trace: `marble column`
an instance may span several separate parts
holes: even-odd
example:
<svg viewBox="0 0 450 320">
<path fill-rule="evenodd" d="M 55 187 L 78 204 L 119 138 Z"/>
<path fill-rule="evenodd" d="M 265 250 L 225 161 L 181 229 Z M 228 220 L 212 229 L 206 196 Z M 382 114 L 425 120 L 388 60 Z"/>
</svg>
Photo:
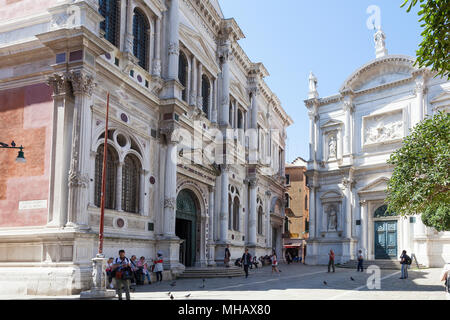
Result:
<svg viewBox="0 0 450 320">
<path fill-rule="evenodd" d="M 78 229 L 89 229 L 87 206 L 88 201 L 89 167 L 90 152 L 89 148 L 91 140 L 91 112 L 89 108 L 91 104 L 91 97 L 94 86 L 93 77 L 85 72 L 79 70 L 69 72 L 68 76 L 71 82 L 74 96 L 74 107 L 72 137 L 71 148 L 71 160 L 68 183 L 69 184 L 68 201 L 68 226 Z"/>
<path fill-rule="evenodd" d="M 208 240 L 208 265 L 213 266 L 216 264 L 215 261 L 215 255 L 214 234 L 214 216 L 215 208 L 214 204 L 215 194 L 215 188 L 213 187 L 209 187 L 209 198 L 208 209 L 209 219 Z"/>
<path fill-rule="evenodd" d="M 270 248 L 271 246 L 271 223 L 270 219 L 271 201 L 270 203 L 271 195 L 272 195 L 271 191 L 266 191 L 266 204 L 267 202 L 266 209 L 266 215 L 265 213 L 266 219 L 266 232 L 265 236 L 266 240 L 266 248 Z"/>
<path fill-rule="evenodd" d="M 417 112 L 414 120 L 413 121 L 412 126 L 413 126 L 418 123 L 424 119 L 424 94 L 426 90 L 425 81 L 423 77 L 417 77 L 416 82 L 415 91 L 417 99 Z"/>
<path fill-rule="evenodd" d="M 344 156 L 348 156 L 353 152 L 352 147 L 352 134 L 351 130 L 352 122 L 352 117 L 354 109 L 352 99 L 351 99 L 344 101 L 345 121 L 344 127 L 345 127 L 344 149 Z"/>
<path fill-rule="evenodd" d="M 168 37 L 169 41 L 168 52 L 169 56 L 168 65 L 168 80 L 178 80 L 179 52 L 179 0 L 171 0 L 169 11 L 169 35 Z"/>
<path fill-rule="evenodd" d="M 145 189 L 145 178 L 146 174 L 145 170 L 142 169 L 140 172 L 140 181 L 139 179 L 140 184 L 139 203 L 139 213 L 143 216 L 147 215 L 146 214 L 145 207 L 146 190 Z"/>
<path fill-rule="evenodd" d="M 258 112 L 258 108 L 257 98 L 260 91 L 256 88 L 251 89 L 252 94 L 251 105 L 251 116 L 249 136 L 249 164 L 256 164 L 259 158 L 258 149 L 258 126 L 257 122 Z"/>
<path fill-rule="evenodd" d="M 308 114 L 310 122 L 310 131 L 309 150 L 309 155 L 310 161 L 316 161 L 315 146 L 315 123 L 316 113 L 313 111 L 309 111 Z"/>
<path fill-rule="evenodd" d="M 249 182 L 250 194 L 249 205 L 248 226 L 249 224 L 248 230 L 249 234 L 248 235 L 248 244 L 251 246 L 255 246 L 257 243 L 257 191 L 258 179 L 252 178 Z"/>
<path fill-rule="evenodd" d="M 366 200 L 363 200 L 359 202 L 361 213 L 361 226 L 362 230 L 361 235 L 361 245 L 365 258 L 368 259 L 368 204 Z"/>
<path fill-rule="evenodd" d="M 221 185 L 220 218 L 220 242 L 223 244 L 227 242 L 228 240 L 228 193 L 229 177 L 230 165 L 221 165 Z"/>
<path fill-rule="evenodd" d="M 213 95 L 211 95 L 215 98 L 213 100 L 211 110 L 212 108 L 211 117 L 211 122 L 217 124 L 218 112 L 217 108 L 218 86 L 218 80 L 216 79 L 214 79 L 214 83 L 213 87 L 214 87 Z"/>
<path fill-rule="evenodd" d="M 352 171 L 351 173 L 350 171 L 349 178 L 344 178 L 342 182 L 345 194 L 345 209 L 343 217 L 344 219 L 344 237 L 349 240 L 352 236 L 352 189 L 354 182 L 352 175 Z"/>
<path fill-rule="evenodd" d="M 198 72 L 197 65 L 197 61 L 195 57 L 196 56 L 193 56 L 191 62 L 191 81 L 190 88 L 191 86 L 190 99 L 190 105 L 195 106 L 197 105 L 197 70 Z"/>
<path fill-rule="evenodd" d="M 202 111 L 203 107 L 202 88 L 202 78 L 203 68 L 201 63 L 199 61 L 198 66 L 197 85 L 197 108 L 201 109 Z"/>
<path fill-rule="evenodd" d="M 125 45 L 125 52 L 127 52 L 131 54 L 133 54 L 133 0 L 127 0 L 126 3 L 126 24 Z"/>
<path fill-rule="evenodd" d="M 221 109 L 220 126 L 227 126 L 230 124 L 229 111 L 230 79 L 229 60 L 230 50 L 231 50 L 228 46 L 227 50 L 223 50 L 222 65 L 222 86 L 220 103 Z"/>
<path fill-rule="evenodd" d="M 161 19 L 157 16 L 155 23 L 155 39 L 154 54 L 154 58 L 152 70 L 152 74 L 157 77 L 161 77 Z"/>
<path fill-rule="evenodd" d="M 69 85 L 65 74 L 55 74 L 48 79 L 48 83 L 53 90 L 54 109 L 53 114 L 53 135 L 52 139 L 51 162 L 50 189 L 49 208 L 48 227 L 62 227 L 66 224 L 68 181 L 68 172 L 70 164 L 71 140 L 73 121 L 73 108 L 70 108 L 67 102 L 67 96 L 70 92 Z"/>
<path fill-rule="evenodd" d="M 120 212 L 124 211 L 123 210 L 122 205 L 122 189 L 123 167 L 124 163 L 123 162 L 119 162 L 117 166 L 116 186 L 116 210 Z"/>
<path fill-rule="evenodd" d="M 165 174 L 164 197 L 164 223 L 163 232 L 165 237 L 170 238 L 176 237 L 175 236 L 176 202 L 176 194 L 177 172 L 177 145 L 179 141 L 178 133 L 175 130 L 166 132 L 167 143 L 167 147 L 165 163 Z"/>
<path fill-rule="evenodd" d="M 316 194 L 316 188 L 314 185 L 310 186 L 309 209 L 309 239 L 314 239 L 316 236 L 316 202 L 315 198 Z"/>
</svg>

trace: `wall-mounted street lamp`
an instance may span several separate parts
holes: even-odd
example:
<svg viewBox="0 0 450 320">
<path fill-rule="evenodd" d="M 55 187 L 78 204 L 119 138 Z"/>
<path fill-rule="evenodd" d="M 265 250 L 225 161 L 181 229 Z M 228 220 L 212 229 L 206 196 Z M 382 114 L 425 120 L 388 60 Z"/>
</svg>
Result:
<svg viewBox="0 0 450 320">
<path fill-rule="evenodd" d="M 0 149 L 19 149 L 18 155 L 16 159 L 16 162 L 19 163 L 25 163 L 26 161 L 23 150 L 24 148 L 23 146 L 17 147 L 14 141 L 12 141 L 10 147 L 8 144 L 1 142 L 0 143 Z"/>
</svg>

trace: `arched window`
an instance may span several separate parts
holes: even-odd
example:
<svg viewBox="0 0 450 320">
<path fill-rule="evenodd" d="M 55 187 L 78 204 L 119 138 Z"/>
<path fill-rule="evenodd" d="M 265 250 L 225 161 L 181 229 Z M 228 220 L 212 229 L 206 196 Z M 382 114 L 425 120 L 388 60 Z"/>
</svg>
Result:
<svg viewBox="0 0 450 320">
<path fill-rule="evenodd" d="M 396 214 L 387 211 L 388 206 L 386 205 L 382 205 L 376 210 L 374 214 L 374 218 L 378 218 L 387 217 L 396 216 Z"/>
<path fill-rule="evenodd" d="M 240 205 L 238 197 L 236 197 L 234 198 L 233 211 L 233 230 L 238 231 L 239 231 L 239 207 Z"/>
<path fill-rule="evenodd" d="M 241 110 L 239 108 L 238 113 L 238 127 L 239 129 L 243 129 L 243 115 Z"/>
<path fill-rule="evenodd" d="M 139 213 L 140 178 L 141 166 L 140 162 L 136 156 L 130 154 L 125 157 L 124 163 L 122 171 L 122 209 L 126 212 L 135 213 Z"/>
<path fill-rule="evenodd" d="M 120 0 L 99 0 L 99 13 L 106 19 L 100 23 L 100 28 L 105 31 L 105 39 L 115 46 L 119 48 L 120 28 Z"/>
<path fill-rule="evenodd" d="M 233 205 L 231 196 L 229 194 L 228 201 L 228 226 L 229 230 L 232 230 L 232 211 Z"/>
<path fill-rule="evenodd" d="M 118 157 L 116 152 L 114 148 L 108 145 L 107 150 L 107 172 L 106 179 L 105 202 L 105 209 L 115 209 L 116 182 L 117 167 L 117 163 Z M 95 205 L 100 208 L 101 202 L 102 178 L 103 170 L 104 144 L 101 144 L 97 150 L 97 154 L 95 160 Z"/>
<path fill-rule="evenodd" d="M 149 23 L 144 13 L 140 9 L 135 9 L 134 13 L 133 22 L 133 53 L 135 57 L 139 59 L 139 65 L 146 70 L 148 70 L 149 43 Z"/>
<path fill-rule="evenodd" d="M 261 206 L 258 209 L 258 234 L 262 235 L 263 233 L 263 210 Z"/>
<path fill-rule="evenodd" d="M 187 59 L 184 53 L 180 51 L 179 56 L 179 61 L 178 78 L 179 82 L 184 86 L 184 88 L 182 92 L 182 100 L 186 102 L 187 102 L 187 82 L 188 68 L 188 64 Z"/>
<path fill-rule="evenodd" d="M 308 197 L 309 196 L 305 195 L 305 210 L 309 209 L 308 208 Z"/>
<path fill-rule="evenodd" d="M 210 83 L 209 78 L 205 75 L 203 75 L 202 78 L 202 100 L 203 98 L 202 105 L 202 109 L 204 113 L 205 113 L 207 118 L 209 118 L 209 110 L 210 90 Z"/>
</svg>

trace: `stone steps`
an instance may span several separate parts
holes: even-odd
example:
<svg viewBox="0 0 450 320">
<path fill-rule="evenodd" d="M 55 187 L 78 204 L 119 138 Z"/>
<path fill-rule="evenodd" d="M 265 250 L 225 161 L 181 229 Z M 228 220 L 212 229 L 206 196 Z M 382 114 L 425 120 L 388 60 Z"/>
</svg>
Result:
<svg viewBox="0 0 450 320">
<path fill-rule="evenodd" d="M 224 268 L 226 267 L 208 267 L 206 268 L 186 268 L 184 272 L 177 277 L 180 278 L 211 278 L 232 277 L 240 277 L 245 275 L 243 269 L 236 267 Z"/>
<path fill-rule="evenodd" d="M 368 266 L 374 265 L 378 266 L 380 269 L 401 270 L 401 265 L 399 261 L 393 260 L 364 260 L 363 266 L 365 270 Z M 346 268 L 357 269 L 358 260 L 351 260 L 341 265 L 336 265 L 336 267 L 342 268 Z M 418 268 L 414 260 L 413 262 L 410 266 L 410 268 Z M 422 269 L 422 268 L 426 268 L 426 266 L 419 264 L 419 268 Z"/>
</svg>

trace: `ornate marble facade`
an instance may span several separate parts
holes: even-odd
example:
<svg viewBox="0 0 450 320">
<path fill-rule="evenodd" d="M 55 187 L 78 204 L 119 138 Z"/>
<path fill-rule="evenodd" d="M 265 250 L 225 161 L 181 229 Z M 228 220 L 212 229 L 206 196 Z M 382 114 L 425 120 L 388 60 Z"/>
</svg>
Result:
<svg viewBox="0 0 450 320">
<path fill-rule="evenodd" d="M 376 58 L 355 71 L 344 83 L 336 95 L 320 98 L 317 89 L 317 78 L 311 73 L 309 80 L 309 96 L 305 102 L 310 118 L 310 158 L 308 164 L 308 173 L 310 190 L 310 238 L 308 242 L 308 262 L 315 264 L 328 264 L 328 252 L 332 248 L 336 254 L 336 262 L 342 263 L 355 258 L 359 249 L 364 252 L 366 259 L 397 259 L 403 249 L 415 254 L 419 263 L 434 267 L 440 267 L 450 259 L 450 232 L 439 233 L 423 225 L 419 216 L 404 218 L 383 216 L 386 184 L 393 170 L 386 162 L 392 152 L 400 146 L 402 140 L 416 123 L 440 110 L 448 112 L 450 105 L 450 82 L 436 77 L 430 70 L 413 67 L 414 59 L 403 55 L 389 55 L 385 46 L 386 35 L 379 29 L 374 36 Z"/>
<path fill-rule="evenodd" d="M 258 256 L 269 253 L 273 247 L 281 254 L 283 217 L 284 175 L 286 128 L 293 122 L 263 79 L 269 74 L 263 64 L 251 62 L 237 41 L 245 37 L 234 19 L 225 19 L 216 0 L 198 2 L 189 0 L 125 0 L 117 2 L 116 35 L 112 36 L 99 27 L 104 18 L 98 9 L 105 1 L 48 1 L 32 14 L 26 8 L 33 0 L 10 3 L 5 9 L 0 32 L 0 91 L 36 84 L 48 84 L 52 90 L 45 105 L 51 115 L 45 160 L 48 166 L 44 174 L 49 189 L 39 196 L 48 200 L 47 209 L 39 211 L 39 218 L 47 223 L 20 220 L 13 226 L 7 218 L 0 221 L 0 268 L 5 276 L 21 273 L 22 277 L 10 276 L 13 280 L 1 285 L 1 293 L 58 294 L 73 294 L 89 288 L 92 270 L 91 259 L 96 255 L 100 212 L 98 205 L 99 155 L 103 152 L 106 98 L 110 94 L 108 145 L 109 165 L 107 189 L 108 206 L 105 212 L 105 256 L 116 256 L 119 249 L 125 249 L 128 255 L 154 257 L 159 249 L 164 255 L 166 279 L 184 271 L 182 244 L 191 241 L 193 251 L 189 264 L 193 266 L 209 266 L 223 263 L 223 248 L 230 243 L 233 258 L 241 255 L 245 246 Z M 192 217 L 194 228 L 188 241 L 181 241 L 178 226 L 185 227 L 180 216 Z M 190 196 L 196 212 L 191 216 L 177 199 L 181 193 Z M 143 38 L 134 33 L 133 17 L 140 14 L 146 27 Z M 11 205 L 6 212 L 0 197 L 0 210 L 11 216 L 28 213 L 15 211 L 16 199 L 5 199 Z M 11 270 L 7 265 L 23 261 L 19 269 Z M 263 212 L 259 225 L 257 212 Z"/>
</svg>

